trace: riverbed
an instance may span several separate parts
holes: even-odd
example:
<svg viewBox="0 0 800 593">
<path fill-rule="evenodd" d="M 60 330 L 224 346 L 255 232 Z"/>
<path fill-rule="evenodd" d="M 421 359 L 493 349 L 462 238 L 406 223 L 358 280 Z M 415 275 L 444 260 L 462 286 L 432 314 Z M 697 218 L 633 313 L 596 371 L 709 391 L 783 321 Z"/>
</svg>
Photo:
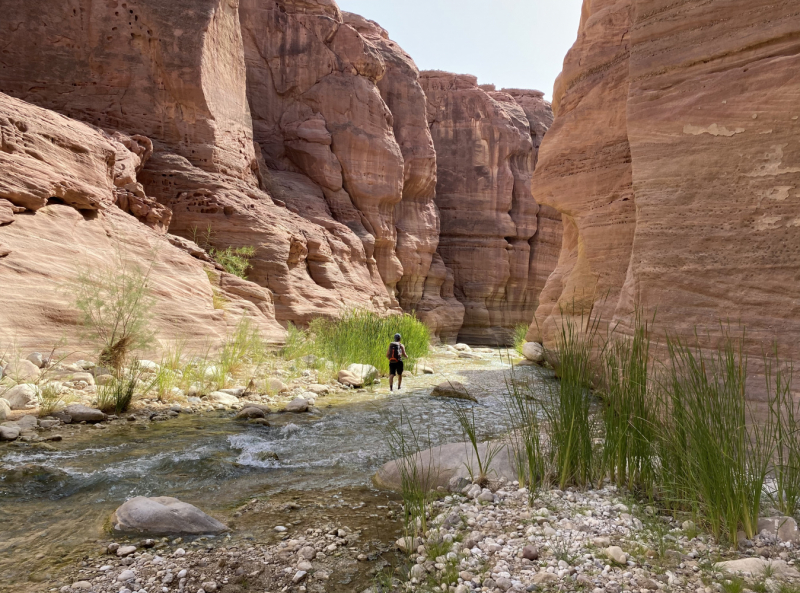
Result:
<svg viewBox="0 0 800 593">
<path fill-rule="evenodd" d="M 463 379 L 480 401 L 474 405 L 477 424 L 484 439 L 507 430 L 503 399 L 510 365 L 498 354 L 483 360 L 437 362 L 447 372 L 427 377 L 407 377 L 403 392 L 388 393 L 386 388 L 320 399 L 315 414 L 271 414 L 269 427 L 236 421 L 230 412 L 184 414 L 165 422 L 114 423 L 104 430 L 83 430 L 46 450 L 21 443 L 0 447 L 0 590 L 45 591 L 65 584 L 60 575 L 109 540 L 108 517 L 123 501 L 135 496 L 172 496 L 195 505 L 233 527 L 229 538 L 268 544 L 327 521 L 362 530 L 377 550 L 390 548 L 403 526 L 389 510 L 398 496 L 375 488 L 370 479 L 377 469 L 392 457 L 385 438 L 386 426 L 404 414 L 432 445 L 463 440 L 451 408 L 453 401 L 429 397 L 431 381 Z M 538 385 L 550 380 L 547 372 L 535 367 L 516 367 L 515 378 Z M 236 511 L 245 503 L 258 499 L 274 510 L 243 520 Z M 334 583 L 343 581 L 341 591 L 351 590 L 357 575 L 334 575 L 329 590 L 338 590 Z M 278 523 L 287 527 L 287 532 L 275 532 Z"/>
</svg>

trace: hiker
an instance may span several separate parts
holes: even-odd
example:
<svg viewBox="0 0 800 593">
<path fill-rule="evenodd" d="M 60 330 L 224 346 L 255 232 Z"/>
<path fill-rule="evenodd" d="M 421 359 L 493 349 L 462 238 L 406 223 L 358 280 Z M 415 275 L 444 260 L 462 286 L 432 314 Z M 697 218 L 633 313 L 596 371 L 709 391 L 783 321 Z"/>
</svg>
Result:
<svg viewBox="0 0 800 593">
<path fill-rule="evenodd" d="M 393 391 L 393 386 L 394 376 L 398 375 L 398 390 L 401 389 L 404 367 L 403 358 L 407 358 L 405 347 L 401 342 L 401 336 L 399 333 L 394 335 L 394 340 L 389 346 L 387 353 L 387 357 L 389 360 L 390 373 L 389 380 L 390 391 Z"/>
</svg>

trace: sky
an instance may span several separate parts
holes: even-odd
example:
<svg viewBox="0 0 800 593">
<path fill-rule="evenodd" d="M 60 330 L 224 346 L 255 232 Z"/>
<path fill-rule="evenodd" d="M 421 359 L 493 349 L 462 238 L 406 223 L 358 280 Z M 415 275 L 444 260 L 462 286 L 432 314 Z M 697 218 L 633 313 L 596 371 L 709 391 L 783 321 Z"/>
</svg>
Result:
<svg viewBox="0 0 800 593">
<path fill-rule="evenodd" d="M 477 75 L 480 84 L 494 83 L 498 88 L 523 88 L 541 90 L 550 100 L 555 79 L 562 69 L 564 57 L 576 39 L 580 18 L 582 0 L 336 0 L 342 10 L 356 13 L 379 23 L 401 47 L 411 55 L 421 70 L 434 69 Z"/>
</svg>

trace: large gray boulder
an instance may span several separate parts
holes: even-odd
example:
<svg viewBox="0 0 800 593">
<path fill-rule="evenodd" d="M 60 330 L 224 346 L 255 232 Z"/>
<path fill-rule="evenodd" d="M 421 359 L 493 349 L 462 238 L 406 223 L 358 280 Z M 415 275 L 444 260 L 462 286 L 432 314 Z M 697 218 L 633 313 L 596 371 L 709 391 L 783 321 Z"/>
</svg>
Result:
<svg viewBox="0 0 800 593">
<path fill-rule="evenodd" d="M 545 359 L 545 352 L 543 347 L 541 344 L 534 342 L 526 342 L 523 346 L 522 351 L 523 355 L 526 359 L 536 363 L 542 363 Z"/>
<path fill-rule="evenodd" d="M 172 535 L 187 535 L 218 534 L 228 530 L 227 526 L 192 505 L 171 497 L 157 497 L 149 498 L 140 496 L 127 501 L 112 514 L 111 521 L 112 527 L 115 533 L 171 536 Z"/>
<path fill-rule="evenodd" d="M 0 425 L 0 441 L 12 441 L 18 438 L 20 434 L 20 428 L 15 425 L 10 424 L 8 425 Z"/>
<path fill-rule="evenodd" d="M 378 371 L 374 366 L 361 364 L 352 364 L 345 370 L 349 373 L 359 378 L 362 385 L 372 385 L 378 377 Z"/>
<path fill-rule="evenodd" d="M 11 407 L 8 401 L 4 398 L 0 398 L 0 422 L 6 420 L 11 411 Z"/>
<path fill-rule="evenodd" d="M 800 539 L 800 531 L 794 518 L 786 516 L 780 516 L 776 517 L 769 517 L 759 518 L 757 525 L 760 534 L 765 531 L 783 542 L 788 542 L 797 543 Z"/>
<path fill-rule="evenodd" d="M 287 404 L 285 411 L 293 413 L 303 413 L 308 411 L 310 406 L 309 401 L 301 397 L 297 397 Z"/>
<path fill-rule="evenodd" d="M 467 400 L 477 402 L 477 398 L 470 394 L 466 388 L 462 383 L 454 381 L 448 381 L 439 384 L 431 391 L 431 396 L 438 397 Z"/>
<path fill-rule="evenodd" d="M 24 383 L 15 386 L 8 390 L 3 396 L 12 410 L 19 410 L 35 408 L 38 402 L 37 393 L 37 387 L 33 384 Z"/>
<path fill-rule="evenodd" d="M 71 404 L 64 409 L 64 413 L 71 418 L 71 422 L 78 423 L 82 422 L 93 423 L 101 422 L 106 419 L 106 415 L 102 411 L 79 404 Z"/>
<path fill-rule="evenodd" d="M 478 464 L 471 444 L 464 442 L 448 444 L 422 451 L 404 460 L 393 460 L 383 465 L 372 479 L 378 487 L 397 491 L 401 491 L 401 482 L 404 471 L 414 473 L 427 489 L 435 490 L 439 487 L 448 488 L 452 479 L 470 480 L 470 470 L 476 479 L 478 475 Z M 493 442 L 491 443 L 479 443 L 478 450 L 481 460 L 487 459 L 490 448 L 494 449 L 500 447 L 488 468 L 488 479 L 493 480 L 504 478 L 510 482 L 519 478 L 515 468 L 512 451 L 507 442 Z"/>
<path fill-rule="evenodd" d="M 239 403 L 239 398 L 233 395 L 219 391 L 216 391 L 211 393 L 207 396 L 206 401 L 217 404 L 221 404 L 227 406 L 231 406 L 235 405 Z"/>
</svg>

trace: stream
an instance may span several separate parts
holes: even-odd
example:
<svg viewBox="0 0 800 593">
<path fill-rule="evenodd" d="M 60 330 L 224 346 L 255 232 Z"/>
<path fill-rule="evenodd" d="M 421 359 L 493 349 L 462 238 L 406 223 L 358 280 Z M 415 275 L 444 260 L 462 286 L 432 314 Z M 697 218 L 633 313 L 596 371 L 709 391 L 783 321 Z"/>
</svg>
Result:
<svg viewBox="0 0 800 593">
<path fill-rule="evenodd" d="M 428 387 L 394 395 L 374 393 L 365 401 L 328 404 L 327 397 L 319 400 L 319 414 L 279 414 L 270 416 L 271 427 L 235 421 L 231 413 L 185 414 L 166 422 L 118 423 L 103 430 L 85 429 L 55 445 L 54 452 L 25 445 L 0 447 L 0 590 L 50 590 L 47 581 L 57 576 L 60 569 L 81 559 L 99 541 L 108 541 L 108 517 L 123 501 L 135 496 L 172 496 L 195 505 L 232 526 L 234 538 L 273 543 L 282 537 L 273 530 L 278 524 L 291 525 L 297 531 L 324 520 L 342 521 L 354 529 L 366 529 L 367 535 L 390 544 L 402 528 L 398 521 L 387 517 L 386 508 L 398 496 L 374 488 L 370 478 L 391 456 L 384 436 L 386 424 L 404 412 L 415 427 L 421 427 L 434 445 L 463 440 L 461 431 L 449 407 L 453 401 L 430 397 Z M 494 360 L 482 369 L 458 371 L 480 394 L 474 413 L 483 438 L 504 432 L 506 417 L 502 400 L 508 367 Z M 258 521 L 236 522 L 235 508 L 255 497 L 276 502 L 298 500 L 304 507 L 289 518 L 278 514 Z M 550 374 L 534 367 L 518 367 L 515 376 L 541 386 Z"/>
</svg>

